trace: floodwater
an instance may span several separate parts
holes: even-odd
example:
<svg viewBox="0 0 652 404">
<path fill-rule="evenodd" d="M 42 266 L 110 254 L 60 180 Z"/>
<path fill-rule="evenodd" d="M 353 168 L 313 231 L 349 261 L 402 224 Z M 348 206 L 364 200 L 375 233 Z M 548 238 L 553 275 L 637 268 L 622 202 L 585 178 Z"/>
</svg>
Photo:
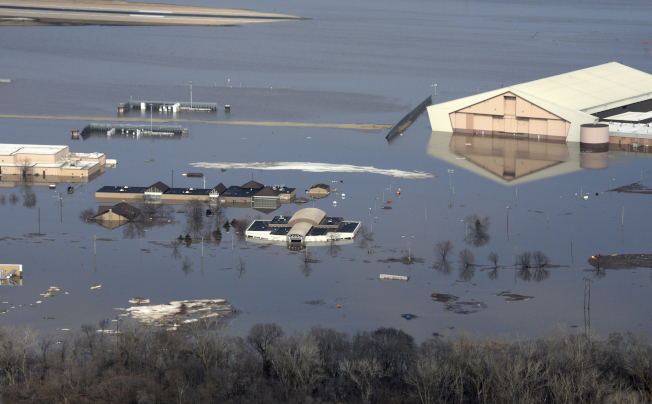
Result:
<svg viewBox="0 0 652 404">
<path fill-rule="evenodd" d="M 386 326 L 399 327 L 422 340 L 449 327 L 487 334 L 537 334 L 557 331 L 558 324 L 584 327 L 584 277 L 591 278 L 591 327 L 602 336 L 618 331 L 652 331 L 651 269 L 610 271 L 596 277 L 586 260 L 593 254 L 649 253 L 650 224 L 648 195 L 603 192 L 641 180 L 650 186 L 650 154 L 609 151 L 606 169 L 582 169 L 576 145 L 546 148 L 535 142 L 517 144 L 548 167 L 509 181 L 495 174 L 496 164 L 483 166 L 456 143 L 442 142 L 423 116 L 401 137 L 388 144 L 383 131 L 190 124 L 188 137 L 172 140 L 94 138 L 70 141 L 70 129 L 82 129 L 89 121 L 0 119 L 0 143 L 68 144 L 73 152 L 99 151 L 118 161 L 118 166 L 68 195 L 66 182 L 53 189 L 32 186 L 33 195 L 21 187 L 1 189 L 7 203 L 0 205 L 0 263 L 23 264 L 23 286 L 0 286 L 1 323 L 30 324 L 47 333 L 114 318 L 133 296 L 148 298 L 155 304 L 178 300 L 224 298 L 242 313 L 232 319 L 233 334 L 245 334 L 254 322 L 278 322 L 287 332 L 304 331 L 317 324 L 350 332 Z M 0 71 L 12 84 L 0 84 L 0 99 L 6 114 L 115 116 L 117 104 L 130 99 L 188 101 L 190 96 L 188 81 L 193 80 L 193 101 L 231 104 L 231 114 L 178 114 L 183 118 L 344 123 L 394 123 L 426 97 L 437 82 L 437 102 L 607 62 L 616 61 L 652 73 L 650 52 L 643 44 L 649 34 L 645 2 L 562 2 L 460 1 L 274 2 L 251 0 L 220 5 L 312 17 L 306 21 L 213 28 L 155 27 L 2 27 Z M 159 180 L 174 186 L 203 187 L 202 180 L 180 176 L 187 171 L 203 171 L 207 186 L 242 184 L 250 180 L 296 187 L 300 197 L 313 183 L 326 182 L 341 193 L 313 202 L 329 215 L 362 221 L 374 240 L 332 247 L 310 247 L 307 252 L 292 252 L 282 247 L 248 243 L 223 232 L 221 243 L 205 242 L 195 242 L 174 252 L 169 243 L 185 232 L 185 215 L 178 213 L 167 223 L 139 232 L 127 226 L 112 230 L 78 219 L 81 210 L 98 207 L 93 193 L 103 185 L 148 186 Z M 274 161 L 342 164 L 438 174 L 435 179 L 405 179 L 370 173 L 319 173 L 294 170 L 196 169 L 190 163 L 207 162 L 249 163 Z M 465 243 L 466 217 L 473 214 L 490 219 L 488 243 L 476 248 Z M 516 270 L 514 253 L 544 251 L 554 265 L 545 272 Z M 447 239 L 455 245 L 449 274 L 435 268 L 434 244 Z M 270 215 L 239 208 L 225 209 L 229 219 L 292 215 L 300 206 L 284 205 Z M 456 255 L 465 247 L 473 253 L 477 266 L 461 270 Z M 435 293 L 455 295 L 462 310 L 451 309 L 431 297 Z M 379 282 L 380 273 L 409 276 L 409 282 Z M 492 272 L 487 255 L 496 251 L 501 268 Z M 476 148 L 484 142 L 470 136 L 461 145 Z M 533 297 L 509 303 L 501 293 Z M 51 285 L 62 287 L 52 298 L 41 297 Z M 206 7 L 210 1 L 175 2 Z M 414 257 L 410 266 L 402 258 L 409 253 Z M 63 192 L 62 211 L 56 197 Z M 12 192 L 21 198 L 12 206 Z M 388 198 L 392 209 L 381 209 Z"/>
</svg>

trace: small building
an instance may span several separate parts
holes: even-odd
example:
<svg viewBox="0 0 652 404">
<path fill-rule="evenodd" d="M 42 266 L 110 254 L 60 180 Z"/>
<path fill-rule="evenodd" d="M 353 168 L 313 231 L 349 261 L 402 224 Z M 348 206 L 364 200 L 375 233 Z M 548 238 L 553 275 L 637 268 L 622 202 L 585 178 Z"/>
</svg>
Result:
<svg viewBox="0 0 652 404">
<path fill-rule="evenodd" d="M 111 230 L 129 222 L 138 219 L 141 215 L 141 211 L 128 203 L 123 202 L 112 206 L 100 206 L 96 215 L 90 219 Z"/>
<path fill-rule="evenodd" d="M 22 264 L 0 264 L 0 286 L 5 285 L 11 286 L 15 286 L 22 285 Z"/>
<path fill-rule="evenodd" d="M 361 222 L 353 221 L 345 221 L 340 217 L 327 217 L 325 211 L 315 208 L 305 208 L 298 211 L 291 217 L 277 216 L 270 220 L 254 220 L 247 229 L 245 233 L 247 238 L 266 240 L 272 242 L 284 242 L 290 247 L 315 243 L 334 242 L 340 240 L 353 240 L 361 228 Z"/>
<path fill-rule="evenodd" d="M 326 197 L 330 195 L 331 191 L 331 190 L 330 186 L 322 183 L 319 183 L 314 185 L 309 189 L 311 190 L 306 191 L 307 194 L 316 199 L 318 199 Z"/>
</svg>

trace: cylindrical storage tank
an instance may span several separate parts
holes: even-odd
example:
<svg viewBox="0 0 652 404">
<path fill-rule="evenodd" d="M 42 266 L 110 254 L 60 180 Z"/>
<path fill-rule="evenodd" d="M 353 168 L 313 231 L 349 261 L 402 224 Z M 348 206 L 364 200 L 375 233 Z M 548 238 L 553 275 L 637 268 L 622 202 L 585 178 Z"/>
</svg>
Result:
<svg viewBox="0 0 652 404">
<path fill-rule="evenodd" d="M 609 164 L 608 157 L 608 151 L 602 152 L 592 152 L 580 152 L 580 167 L 586 169 L 603 169 L 608 168 Z"/>
<path fill-rule="evenodd" d="M 601 152 L 608 151 L 609 137 L 609 125 L 599 123 L 597 124 L 583 124 L 580 128 L 580 149 L 583 151 L 591 151 L 595 150 Z"/>
</svg>

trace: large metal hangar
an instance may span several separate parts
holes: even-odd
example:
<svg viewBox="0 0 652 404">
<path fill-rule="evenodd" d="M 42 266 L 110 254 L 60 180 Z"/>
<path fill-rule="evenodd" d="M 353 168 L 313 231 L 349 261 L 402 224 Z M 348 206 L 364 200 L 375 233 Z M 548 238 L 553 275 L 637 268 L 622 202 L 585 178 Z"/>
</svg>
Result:
<svg viewBox="0 0 652 404">
<path fill-rule="evenodd" d="M 637 112 L 652 111 L 652 75 L 629 67 L 617 62 L 609 63 L 475 95 L 439 104 L 432 105 L 427 108 L 432 131 L 483 134 L 516 135 L 552 140 L 580 142 L 580 126 L 584 124 L 594 124 L 603 118 L 632 111 Z"/>
</svg>

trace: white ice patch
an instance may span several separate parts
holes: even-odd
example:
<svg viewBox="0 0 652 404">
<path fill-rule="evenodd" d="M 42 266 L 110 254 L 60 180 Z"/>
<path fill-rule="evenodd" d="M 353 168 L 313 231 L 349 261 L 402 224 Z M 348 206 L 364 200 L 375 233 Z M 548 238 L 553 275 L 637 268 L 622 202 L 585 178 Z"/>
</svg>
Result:
<svg viewBox="0 0 652 404">
<path fill-rule="evenodd" d="M 393 169 L 381 169 L 370 166 L 360 166 L 341 164 L 299 162 L 241 163 L 231 163 L 221 162 L 215 163 L 199 162 L 189 164 L 194 167 L 221 169 L 245 169 L 268 170 L 298 170 L 310 172 L 338 172 L 369 173 L 378 174 L 409 179 L 422 179 L 437 178 L 435 174 L 420 171 L 416 171 L 411 172 Z"/>
</svg>

